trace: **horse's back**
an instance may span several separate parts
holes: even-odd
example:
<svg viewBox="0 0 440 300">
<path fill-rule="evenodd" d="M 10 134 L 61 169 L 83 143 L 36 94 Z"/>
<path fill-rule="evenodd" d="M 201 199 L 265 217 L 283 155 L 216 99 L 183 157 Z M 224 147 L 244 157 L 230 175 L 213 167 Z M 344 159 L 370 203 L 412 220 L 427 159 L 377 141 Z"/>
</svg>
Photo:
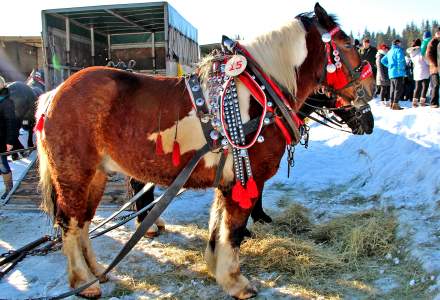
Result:
<svg viewBox="0 0 440 300">
<path fill-rule="evenodd" d="M 10 95 L 10 99 L 14 102 L 15 108 L 15 112 L 17 119 L 25 119 L 31 115 L 33 110 L 34 104 L 37 98 L 34 93 L 31 87 L 22 82 L 17 81 L 7 85 Z"/>
</svg>

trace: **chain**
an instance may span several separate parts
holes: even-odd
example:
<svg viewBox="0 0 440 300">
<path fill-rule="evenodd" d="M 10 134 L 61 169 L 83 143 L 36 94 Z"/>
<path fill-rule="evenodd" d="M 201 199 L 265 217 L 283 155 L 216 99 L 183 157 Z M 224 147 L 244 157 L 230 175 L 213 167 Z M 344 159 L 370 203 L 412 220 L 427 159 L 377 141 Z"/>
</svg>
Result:
<svg viewBox="0 0 440 300">
<path fill-rule="evenodd" d="M 288 155 L 287 156 L 287 176 L 289 179 L 290 175 L 290 169 L 294 167 L 295 163 L 294 159 L 295 147 L 294 145 L 288 145 L 287 148 Z"/>
<path fill-rule="evenodd" d="M 309 141 L 309 135 L 310 127 L 308 125 L 304 124 L 299 128 L 300 132 L 301 139 L 300 140 L 300 144 L 304 146 L 307 150 Z"/>
</svg>

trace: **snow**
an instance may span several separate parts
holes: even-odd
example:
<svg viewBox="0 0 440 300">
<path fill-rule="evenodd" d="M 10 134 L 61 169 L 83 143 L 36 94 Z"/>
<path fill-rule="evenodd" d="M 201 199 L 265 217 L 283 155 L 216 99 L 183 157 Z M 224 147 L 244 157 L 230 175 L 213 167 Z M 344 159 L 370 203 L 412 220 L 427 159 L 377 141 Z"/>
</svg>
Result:
<svg viewBox="0 0 440 300">
<path fill-rule="evenodd" d="M 370 102 L 375 119 L 375 127 L 372 135 L 357 136 L 333 130 L 318 124 L 311 124 L 311 135 L 308 149 L 298 146 L 295 155 L 296 164 L 291 173 L 291 179 L 286 178 L 287 166 L 284 158 L 278 174 L 267 183 L 264 193 L 264 207 L 269 211 L 279 211 L 280 197 L 290 198 L 308 207 L 318 222 L 342 214 L 372 208 L 396 211 L 399 221 L 398 236 L 407 239 L 411 255 L 420 260 L 427 272 L 436 275 L 440 273 L 440 151 L 440 110 L 428 107 L 410 108 L 408 102 L 402 104 L 408 107 L 401 111 L 391 111 L 376 99 Z M 0 298 L 17 298 L 53 295 L 68 289 L 65 273 L 65 258 L 59 251 L 43 257 L 28 257 L 0 282 Z M 50 231 L 46 217 L 39 212 L 0 210 L 0 253 L 19 247 Z M 186 192 L 172 203 L 163 216 L 168 223 L 178 227 L 193 222 L 206 225 L 209 215 L 209 208 L 213 194 L 211 190 Z M 99 260 L 108 263 L 114 256 L 134 228 L 133 222 L 93 242 Z M 136 263 L 117 268 L 128 272 L 139 272 L 144 267 L 152 267 L 150 260 L 160 260 L 160 249 L 154 246 L 155 241 L 142 241 L 125 260 Z M 171 244 L 179 239 L 188 241 L 192 238 L 183 235 L 172 238 L 161 237 L 159 241 L 165 241 Z M 111 296 L 111 289 L 114 283 L 103 284 L 104 295 Z M 26 162 L 13 162 L 14 176 L 23 169 L 20 164 Z M 98 211 L 98 218 L 108 216 L 109 211 Z M 440 281 L 437 276 L 437 284 L 433 289 L 440 287 Z M 196 279 L 197 288 L 204 285 Z M 214 283 L 211 288 L 221 293 Z M 158 295 L 143 295 L 152 299 Z M 173 290 L 164 289 L 163 295 Z M 177 285 L 174 292 L 180 291 Z"/>
</svg>

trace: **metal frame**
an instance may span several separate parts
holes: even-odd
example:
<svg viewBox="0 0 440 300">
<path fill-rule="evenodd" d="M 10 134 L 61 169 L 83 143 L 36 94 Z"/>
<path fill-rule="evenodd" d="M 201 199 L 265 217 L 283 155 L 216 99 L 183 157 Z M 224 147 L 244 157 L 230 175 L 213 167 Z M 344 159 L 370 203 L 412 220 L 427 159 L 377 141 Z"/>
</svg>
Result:
<svg viewBox="0 0 440 300">
<path fill-rule="evenodd" d="M 17 190 L 21 183 L 24 179 L 29 171 L 35 163 L 37 159 L 37 153 L 35 149 L 29 156 L 30 158 L 31 156 L 31 160 L 29 164 L 23 172 L 18 179 L 16 184 L 13 185 L 13 187 L 7 196 L 0 205 L 0 207 L 6 205 L 9 201 L 11 197 L 15 192 Z"/>
</svg>

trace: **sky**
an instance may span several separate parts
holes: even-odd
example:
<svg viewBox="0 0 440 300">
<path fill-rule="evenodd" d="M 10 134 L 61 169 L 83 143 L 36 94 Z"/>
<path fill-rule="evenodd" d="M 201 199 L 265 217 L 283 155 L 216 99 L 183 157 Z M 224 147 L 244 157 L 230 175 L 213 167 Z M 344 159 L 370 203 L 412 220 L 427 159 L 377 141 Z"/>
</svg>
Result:
<svg viewBox="0 0 440 300">
<path fill-rule="evenodd" d="M 183 16 L 199 30 L 199 44 L 203 44 L 219 42 L 223 33 L 233 37 L 238 34 L 245 39 L 249 39 L 278 26 L 290 20 L 300 13 L 313 10 L 315 0 L 272 0 L 268 1 L 232 0 L 213 1 L 209 0 L 169 0 L 168 2 Z M 403 0 L 399 1 L 375 0 L 321 0 L 320 4 L 329 12 L 337 15 L 343 29 L 349 34 L 351 30 L 355 36 L 364 31 L 365 27 L 370 31 L 386 31 L 388 26 L 395 27 L 399 33 L 406 24 L 412 21 L 419 25 L 422 20 L 440 19 L 438 12 L 438 0 Z M 2 0 L 2 14 L 0 18 L 0 35 L 41 35 L 41 10 L 46 9 L 85 6 L 143 2 L 141 1 L 106 0 L 40 0 L 36 1 L 22 0 Z"/>
</svg>

